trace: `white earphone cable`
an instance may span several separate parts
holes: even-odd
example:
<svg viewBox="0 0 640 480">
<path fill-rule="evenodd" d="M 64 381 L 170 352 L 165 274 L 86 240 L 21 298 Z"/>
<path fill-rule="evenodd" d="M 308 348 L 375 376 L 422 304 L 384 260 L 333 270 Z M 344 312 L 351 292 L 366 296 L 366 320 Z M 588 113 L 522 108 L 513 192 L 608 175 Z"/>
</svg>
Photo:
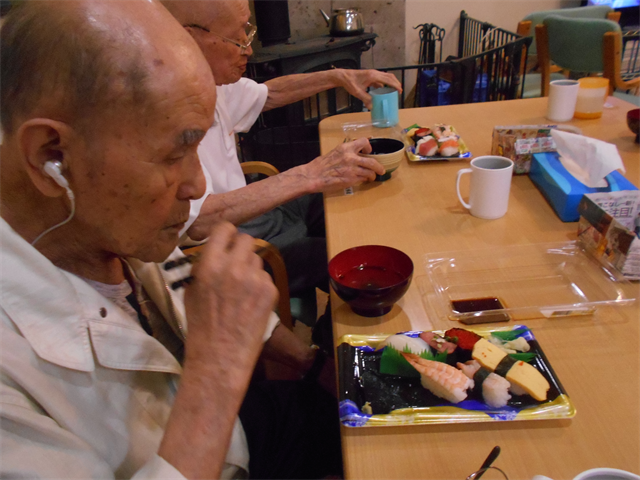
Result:
<svg viewBox="0 0 640 480">
<path fill-rule="evenodd" d="M 39 235 L 30 245 L 33 246 L 43 237 L 55 229 L 60 227 L 64 225 L 70 221 L 73 217 L 75 213 L 75 198 L 73 193 L 69 187 L 65 187 L 67 196 L 69 199 L 71 206 L 71 211 L 68 217 L 63 221 L 47 229 Z"/>
</svg>

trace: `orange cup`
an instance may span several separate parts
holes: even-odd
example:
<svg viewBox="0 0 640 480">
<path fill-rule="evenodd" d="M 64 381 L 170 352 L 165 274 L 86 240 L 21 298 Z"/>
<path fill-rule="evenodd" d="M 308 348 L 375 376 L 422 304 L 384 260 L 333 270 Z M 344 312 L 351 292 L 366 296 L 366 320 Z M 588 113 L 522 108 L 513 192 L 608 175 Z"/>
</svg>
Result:
<svg viewBox="0 0 640 480">
<path fill-rule="evenodd" d="M 601 117 L 606 99 L 608 95 L 609 80 L 601 77 L 586 77 L 578 80 L 579 84 L 578 95 L 574 114 L 574 118 L 585 119 L 593 119 Z"/>
</svg>

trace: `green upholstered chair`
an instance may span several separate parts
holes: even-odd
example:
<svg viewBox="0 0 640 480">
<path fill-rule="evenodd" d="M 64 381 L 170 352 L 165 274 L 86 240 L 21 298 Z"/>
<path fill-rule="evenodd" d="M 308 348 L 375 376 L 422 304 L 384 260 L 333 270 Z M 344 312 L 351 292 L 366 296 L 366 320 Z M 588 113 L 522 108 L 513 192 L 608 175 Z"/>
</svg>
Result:
<svg viewBox="0 0 640 480">
<path fill-rule="evenodd" d="M 540 88 L 542 96 L 547 96 L 549 83 L 551 79 L 551 69 L 552 63 L 566 71 L 576 72 L 581 76 L 600 74 L 610 80 L 610 94 L 616 89 L 629 90 L 636 89 L 640 83 L 640 78 L 625 82 L 621 77 L 620 72 L 622 45 L 622 39 L 620 27 L 616 22 L 598 19 L 568 18 L 557 16 L 550 16 L 545 19 L 541 25 L 536 26 L 536 36 L 538 57 L 540 68 Z"/>
<path fill-rule="evenodd" d="M 538 62 L 535 32 L 536 26 L 543 23 L 544 19 L 550 16 L 560 16 L 568 18 L 599 19 L 606 19 L 618 22 L 621 15 L 608 6 L 584 6 L 586 7 L 558 9 L 535 12 L 528 15 L 518 24 L 517 33 L 522 36 L 529 36 L 534 38 L 528 51 L 527 70 L 523 92 L 523 98 L 533 98 L 541 96 L 540 83 L 540 76 L 531 72 L 538 70 Z M 550 81 L 561 79 L 565 77 L 556 66 L 552 66 L 550 74 Z"/>
<path fill-rule="evenodd" d="M 534 37 L 529 50 L 529 55 L 536 55 L 535 27 L 543 23 L 544 19 L 552 15 L 570 18 L 606 19 L 618 22 L 621 15 L 608 6 L 602 6 L 589 6 L 573 8 L 558 9 L 535 12 L 528 15 L 518 24 L 517 31 L 518 35 Z"/>
</svg>

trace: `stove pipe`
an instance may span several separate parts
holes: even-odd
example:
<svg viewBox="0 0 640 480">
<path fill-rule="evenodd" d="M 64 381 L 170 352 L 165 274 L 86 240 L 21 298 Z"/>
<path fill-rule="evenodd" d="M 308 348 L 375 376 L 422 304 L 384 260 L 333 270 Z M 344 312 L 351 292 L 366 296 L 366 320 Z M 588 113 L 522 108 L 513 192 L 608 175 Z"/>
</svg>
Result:
<svg viewBox="0 0 640 480">
<path fill-rule="evenodd" d="M 288 4 L 288 0 L 254 0 L 254 7 L 256 19 L 257 33 L 259 39 L 263 47 L 287 42 L 291 35 L 289 19 Z"/>
</svg>

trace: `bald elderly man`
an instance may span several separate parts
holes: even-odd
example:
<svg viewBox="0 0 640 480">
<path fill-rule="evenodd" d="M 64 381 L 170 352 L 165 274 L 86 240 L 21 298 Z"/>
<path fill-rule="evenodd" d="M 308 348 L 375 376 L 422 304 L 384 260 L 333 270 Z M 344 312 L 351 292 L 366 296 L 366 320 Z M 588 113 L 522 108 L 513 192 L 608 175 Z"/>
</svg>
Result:
<svg viewBox="0 0 640 480">
<path fill-rule="evenodd" d="M 26 478 L 248 478 L 302 478 L 340 473 L 340 450 L 336 400 L 312 382 L 258 383 L 247 390 L 263 342 L 295 364 L 303 358 L 277 333 L 283 331 L 272 312 L 277 291 L 253 251 L 253 238 L 239 233 L 228 221 L 217 224 L 208 234 L 210 239 L 192 270 L 187 263 L 164 273 L 155 262 L 181 257 L 176 245 L 189 215 L 190 203 L 205 194 L 205 183 L 196 148 L 214 121 L 216 91 L 211 71 L 193 40 L 159 3 L 152 1 L 73 0 L 50 2 L 26 2 L 10 11 L 0 31 L 2 143 L 0 170 L 0 419 L 0 476 Z M 185 289 L 168 287 L 190 273 L 196 279 Z"/>
<path fill-rule="evenodd" d="M 369 149 L 368 142 L 359 141 L 343 145 L 330 153 L 275 176 L 247 186 L 239 163 L 233 134 L 246 131 L 254 124 L 261 112 L 289 104 L 334 87 L 343 87 L 370 107 L 371 99 L 366 87 L 387 84 L 401 90 L 401 85 L 393 75 L 372 70 L 351 70 L 337 69 L 321 72 L 280 77 L 260 84 L 242 77 L 252 51 L 251 42 L 256 30 L 249 24 L 250 12 L 247 0 L 163 0 L 164 4 L 197 42 L 210 66 L 219 91 L 215 126 L 208 131 L 199 149 L 199 155 L 205 171 L 211 178 L 212 195 L 193 203 L 188 236 L 195 240 L 204 240 L 209 225 L 221 217 L 239 226 L 240 230 L 273 243 L 280 249 L 286 263 L 291 291 L 294 295 L 312 287 L 328 288 L 328 281 L 323 201 L 321 193 L 373 180 L 375 176 L 384 173 L 384 169 L 377 161 L 357 155 L 364 148 Z"/>
</svg>

